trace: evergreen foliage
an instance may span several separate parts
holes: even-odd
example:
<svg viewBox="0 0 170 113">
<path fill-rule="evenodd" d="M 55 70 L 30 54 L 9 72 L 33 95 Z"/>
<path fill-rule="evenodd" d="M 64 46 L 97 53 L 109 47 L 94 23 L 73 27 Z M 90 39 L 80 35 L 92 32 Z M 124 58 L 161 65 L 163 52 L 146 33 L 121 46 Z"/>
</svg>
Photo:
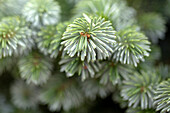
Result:
<svg viewBox="0 0 170 113">
<path fill-rule="evenodd" d="M 119 93 L 114 93 L 113 92 L 112 99 L 114 102 L 119 103 L 120 107 L 123 109 L 127 108 L 128 104 L 128 101 L 123 100 L 122 96 L 120 94 L 120 88 L 119 89 L 114 91 L 115 92 L 119 92 Z"/>
<path fill-rule="evenodd" d="M 110 82 L 114 85 L 116 84 L 120 84 L 122 79 L 122 78 L 126 78 L 127 75 L 130 74 L 130 73 L 133 69 L 133 67 L 129 66 L 116 63 L 112 61 L 106 61 L 102 62 L 100 70 L 97 74 L 98 77 L 100 77 L 100 83 L 102 84 L 106 84 Z"/>
<path fill-rule="evenodd" d="M 124 64 L 133 64 L 134 66 L 138 66 L 137 65 L 140 61 L 144 61 L 144 57 L 147 56 L 149 56 L 150 47 L 149 45 L 150 43 L 145 35 L 139 32 L 137 32 L 136 28 L 129 28 L 129 27 L 125 29 L 119 31 L 116 40 L 116 42 L 118 43 L 114 44 L 114 50 L 113 59 L 116 59 L 114 60 L 119 61 Z"/>
<path fill-rule="evenodd" d="M 54 25 L 50 25 L 43 28 L 41 30 L 38 34 L 39 38 L 36 39 L 37 43 L 38 43 L 38 47 L 42 53 L 44 53 L 46 55 L 51 54 L 49 55 L 53 58 L 56 58 L 58 55 L 59 51 L 63 50 L 62 49 L 62 46 L 60 44 L 62 39 L 61 39 L 63 34 L 66 29 L 67 26 L 69 22 L 63 22 L 65 23 L 60 23 L 56 26 Z"/>
<path fill-rule="evenodd" d="M 156 94 L 155 99 L 154 97 L 155 101 L 154 104 L 156 104 L 157 108 L 156 110 L 159 111 L 160 109 L 161 113 L 170 112 L 170 101 L 169 103 L 170 99 L 170 94 L 169 96 L 170 92 L 170 79 L 168 79 L 168 80 L 161 83 L 158 87 L 155 94 Z"/>
<path fill-rule="evenodd" d="M 21 8 L 22 10 L 25 4 L 28 0 L 15 0 L 15 2 L 12 1 L 14 0 L 1 0 L 0 3 L 0 12 L 1 10 L 0 14 L 0 18 L 4 16 L 8 16 L 21 15 L 22 13 L 22 11 Z"/>
<path fill-rule="evenodd" d="M 0 0 L 0 113 L 78 113 L 116 113 L 114 107 L 118 105 L 126 113 L 170 113 L 170 86 L 169 47 L 168 31 L 168 27 L 170 16 L 169 5 L 170 7 L 170 0 L 156 0 L 152 1 L 148 0 Z M 108 110 L 109 106 L 111 106 L 111 111 Z M 114 106 L 108 104 L 113 102 Z"/>
<path fill-rule="evenodd" d="M 107 20 L 110 20 L 115 28 L 118 30 L 122 29 L 127 26 L 135 24 L 135 10 L 132 8 L 127 6 L 125 1 L 123 0 L 82 0 L 76 5 L 74 11 L 76 15 L 76 17 L 79 16 L 77 17 L 82 16 L 79 14 L 84 13 L 93 14 L 99 16 L 101 16 Z M 81 5 L 82 3 L 83 5 L 83 6 Z M 115 13 L 112 13 L 113 12 Z"/>
<path fill-rule="evenodd" d="M 97 62 L 89 62 L 89 63 L 86 61 L 83 62 L 83 61 L 80 60 L 82 59 L 74 57 L 72 58 L 68 56 L 64 56 L 60 62 L 59 63 L 61 66 L 61 72 L 65 71 L 66 72 L 68 77 L 70 77 L 74 75 L 75 75 L 76 72 L 79 76 L 80 74 L 83 81 L 84 80 L 88 78 L 89 77 L 95 78 L 94 77 L 96 72 L 98 72 L 101 66 L 99 62 L 95 61 Z"/>
<path fill-rule="evenodd" d="M 79 106 L 83 101 L 84 98 L 83 97 L 82 92 L 77 89 L 79 89 L 78 82 L 76 79 L 68 79 L 61 73 L 57 73 L 59 74 L 55 75 L 49 79 L 48 84 L 45 85 L 42 91 L 40 96 L 40 100 L 44 103 L 49 104 L 49 109 L 52 111 L 58 111 L 62 108 L 67 111 L 72 108 L 75 107 Z"/>
<path fill-rule="evenodd" d="M 149 109 L 141 110 L 141 108 L 139 107 L 137 108 L 129 108 L 127 111 L 127 113 L 156 113 L 154 109 Z"/>
<path fill-rule="evenodd" d="M 0 49 L 0 58 L 8 56 L 12 56 L 14 53 L 18 53 L 16 54 L 26 51 L 28 47 L 32 45 L 31 34 L 31 30 L 26 26 L 26 22 L 22 19 L 19 17 L 5 17 L 7 18 L 3 18 L 0 23 L 0 44 L 1 42 Z M 27 48 L 27 46 L 28 42 L 29 44 Z M 21 48 L 23 49 L 18 49 Z"/>
<path fill-rule="evenodd" d="M 36 53 L 32 53 L 29 55 L 24 57 L 19 60 L 19 70 L 22 78 L 26 79 L 28 83 L 32 83 L 31 82 L 35 84 L 42 84 L 46 82 L 51 74 L 52 66 L 51 59 L 47 58 L 49 57 L 44 57 L 40 54 Z"/>
<path fill-rule="evenodd" d="M 114 40 L 116 36 L 115 37 L 115 32 L 109 21 L 105 21 L 105 19 L 100 17 L 91 17 L 91 18 L 84 14 L 84 18 L 79 18 L 75 19 L 73 23 L 69 25 L 63 35 L 61 44 L 63 44 L 65 48 L 64 49 L 70 57 L 72 57 L 76 55 L 79 57 L 80 56 L 82 61 L 84 61 L 86 57 L 87 59 L 88 62 L 93 61 L 94 61 L 97 59 L 105 59 L 110 56 L 113 51 L 112 46 L 115 41 Z"/>
<path fill-rule="evenodd" d="M 82 89 L 85 96 L 93 100 L 97 98 L 98 96 L 102 98 L 104 98 L 110 93 L 112 89 L 111 84 L 109 84 L 109 83 L 105 85 L 101 84 L 100 84 L 98 80 L 90 79 L 87 80 L 82 83 Z"/>
<path fill-rule="evenodd" d="M 30 85 L 25 84 L 25 82 L 20 80 L 16 81 L 15 82 L 11 88 L 12 99 L 15 105 L 19 108 L 26 109 L 31 108 L 35 108 L 37 106 L 38 102 L 38 98 L 39 92 L 37 88 L 33 85 L 32 84 Z"/>
<path fill-rule="evenodd" d="M 31 1 L 27 2 L 24 8 L 22 13 L 24 17 L 25 17 L 27 21 L 32 23 L 32 25 L 36 27 L 40 27 L 44 25 L 49 25 L 58 23 L 60 19 L 59 17 L 60 13 L 60 5 L 59 7 L 58 2 L 54 2 L 53 0 L 29 0 Z"/>
<path fill-rule="evenodd" d="M 0 95 L 0 112 L 3 113 L 11 113 L 12 111 L 12 107 L 7 101 L 4 95 Z"/>
<path fill-rule="evenodd" d="M 165 21 L 159 14 L 155 13 L 145 13 L 141 15 L 140 14 L 138 21 L 138 22 L 141 27 L 142 31 L 146 32 L 145 33 L 150 39 L 153 43 L 158 43 L 158 39 L 163 39 L 165 34 L 166 29 L 165 26 Z"/>
<path fill-rule="evenodd" d="M 123 81 L 123 85 L 121 95 L 122 95 L 124 99 L 129 101 L 128 106 L 131 107 L 135 108 L 139 106 L 140 106 L 141 110 L 142 109 L 152 108 L 153 106 L 153 101 L 154 91 L 156 90 L 155 86 L 159 84 L 160 79 L 159 76 L 156 75 L 156 73 L 149 71 L 143 71 L 140 73 L 136 72 L 129 76 L 129 78 L 127 80 Z"/>
<path fill-rule="evenodd" d="M 157 69 L 159 74 L 161 75 L 162 80 L 167 80 L 170 76 L 170 67 L 168 65 L 164 65 L 163 64 L 159 65 L 158 69 Z"/>
</svg>

